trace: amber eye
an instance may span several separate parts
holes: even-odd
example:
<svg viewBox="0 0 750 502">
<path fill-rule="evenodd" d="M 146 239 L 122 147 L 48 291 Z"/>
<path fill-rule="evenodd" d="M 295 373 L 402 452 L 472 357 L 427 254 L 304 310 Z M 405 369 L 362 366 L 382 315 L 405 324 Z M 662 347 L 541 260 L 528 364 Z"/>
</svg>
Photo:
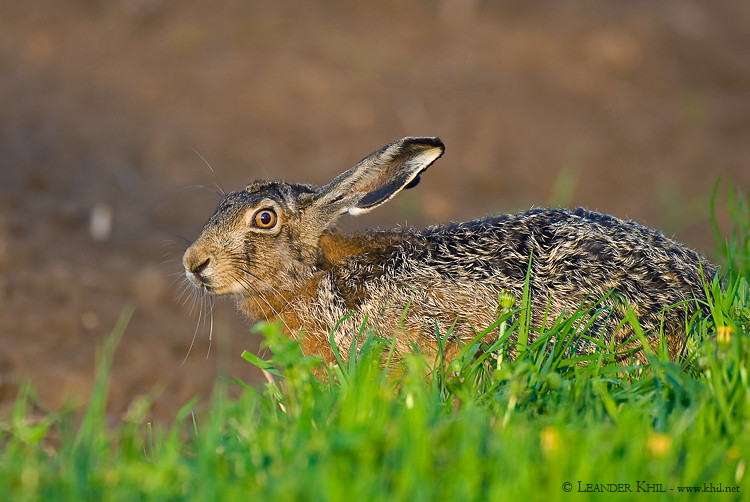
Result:
<svg viewBox="0 0 750 502">
<path fill-rule="evenodd" d="M 266 229 L 273 227 L 277 221 L 277 216 L 275 212 L 271 209 L 263 209 L 256 212 L 253 219 L 254 225 L 259 228 Z"/>
</svg>

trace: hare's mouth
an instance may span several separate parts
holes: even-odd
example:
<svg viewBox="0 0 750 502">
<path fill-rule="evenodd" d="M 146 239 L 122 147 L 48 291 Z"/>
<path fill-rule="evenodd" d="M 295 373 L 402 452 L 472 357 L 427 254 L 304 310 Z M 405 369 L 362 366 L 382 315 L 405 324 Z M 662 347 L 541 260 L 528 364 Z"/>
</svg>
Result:
<svg viewBox="0 0 750 502">
<path fill-rule="evenodd" d="M 204 289 L 209 290 L 210 286 L 205 278 L 199 274 L 197 274 L 186 269 L 185 271 L 185 275 L 192 285 L 200 289 Z"/>
<path fill-rule="evenodd" d="M 232 281 L 227 281 L 226 277 L 213 275 L 207 270 L 198 268 L 194 270 L 185 269 L 185 276 L 194 287 L 208 294 L 218 296 L 224 295 L 241 294 L 243 290 L 240 290 L 236 287 L 232 287 Z"/>
</svg>

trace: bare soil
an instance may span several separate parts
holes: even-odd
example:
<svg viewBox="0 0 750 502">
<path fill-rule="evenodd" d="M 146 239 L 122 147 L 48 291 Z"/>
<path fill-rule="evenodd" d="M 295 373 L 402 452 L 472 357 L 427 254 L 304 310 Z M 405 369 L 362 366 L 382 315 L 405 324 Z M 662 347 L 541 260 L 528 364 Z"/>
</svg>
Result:
<svg viewBox="0 0 750 502">
<path fill-rule="evenodd" d="M 215 303 L 212 334 L 195 301 L 184 295 L 180 256 L 216 206 L 218 189 L 237 189 L 256 178 L 284 178 L 322 184 L 387 142 L 406 135 L 440 135 L 448 152 L 423 178 L 422 183 L 373 214 L 343 222 L 345 228 L 427 224 L 543 205 L 585 206 L 653 226 L 711 256 L 714 248 L 709 225 L 709 195 L 717 177 L 748 190 L 750 177 L 750 3 L 739 0 L 714 0 L 525 2 L 457 0 L 403 2 L 285 1 L 278 2 L 134 0 L 113 3 L 97 0 L 17 2 L 0 0 L 0 411 L 8 409 L 24 379 L 33 382 L 43 406 L 54 410 L 73 399 L 84 403 L 92 385 L 96 351 L 128 304 L 136 310 L 114 358 L 111 406 L 113 417 L 122 415 L 135 398 L 154 396 L 153 416 L 167 418 L 193 395 L 209 397 L 217 377 L 257 382 L 258 374 L 238 356 L 243 349 L 258 351 L 258 339 L 235 313 L 231 300 Z"/>
</svg>

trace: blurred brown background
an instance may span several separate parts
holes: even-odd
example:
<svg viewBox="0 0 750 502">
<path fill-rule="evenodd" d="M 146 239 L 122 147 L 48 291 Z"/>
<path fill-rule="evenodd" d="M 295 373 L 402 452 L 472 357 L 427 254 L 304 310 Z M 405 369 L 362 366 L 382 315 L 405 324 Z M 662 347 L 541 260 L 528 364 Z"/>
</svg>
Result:
<svg viewBox="0 0 750 502">
<path fill-rule="evenodd" d="M 258 341 L 227 300 L 215 305 L 213 340 L 191 301 L 178 298 L 182 282 L 179 260 L 187 240 L 195 237 L 219 200 L 215 188 L 237 189 L 255 178 L 284 178 L 321 184 L 391 140 L 407 135 L 439 135 L 447 145 L 446 155 L 427 173 L 418 189 L 405 192 L 379 212 L 343 222 L 344 227 L 409 225 L 416 226 L 544 205 L 585 206 L 653 226 L 712 256 L 708 198 L 716 177 L 750 187 L 750 3 L 741 0 L 689 1 L 489 1 L 459 0 L 355 3 L 336 0 L 244 1 L 97 0 L 16 2 L 0 0 L 0 381 L 0 410 L 12 403 L 21 381 L 31 379 L 44 405 L 55 409 L 71 397 L 84 401 L 91 387 L 96 350 L 127 304 L 137 308 L 115 356 L 111 409 L 119 415 L 137 395 L 158 394 L 152 413 L 165 418 L 194 395 L 209 396 L 217 375 L 257 382 L 257 374 L 238 357 L 242 349 L 258 350 Z"/>
</svg>

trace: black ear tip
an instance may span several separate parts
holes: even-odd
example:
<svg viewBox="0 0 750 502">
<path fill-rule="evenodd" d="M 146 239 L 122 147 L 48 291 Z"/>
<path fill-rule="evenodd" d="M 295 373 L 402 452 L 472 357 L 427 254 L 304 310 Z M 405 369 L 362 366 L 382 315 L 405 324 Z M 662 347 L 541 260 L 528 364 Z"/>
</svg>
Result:
<svg viewBox="0 0 750 502">
<path fill-rule="evenodd" d="M 430 137 L 429 140 L 430 144 L 434 145 L 433 146 L 441 148 L 443 150 L 445 149 L 445 145 L 439 137 Z"/>
<path fill-rule="evenodd" d="M 443 151 L 445 150 L 444 144 L 440 138 L 435 136 L 436 137 L 408 137 L 403 140 L 406 144 L 415 144 L 439 148 Z"/>
</svg>

